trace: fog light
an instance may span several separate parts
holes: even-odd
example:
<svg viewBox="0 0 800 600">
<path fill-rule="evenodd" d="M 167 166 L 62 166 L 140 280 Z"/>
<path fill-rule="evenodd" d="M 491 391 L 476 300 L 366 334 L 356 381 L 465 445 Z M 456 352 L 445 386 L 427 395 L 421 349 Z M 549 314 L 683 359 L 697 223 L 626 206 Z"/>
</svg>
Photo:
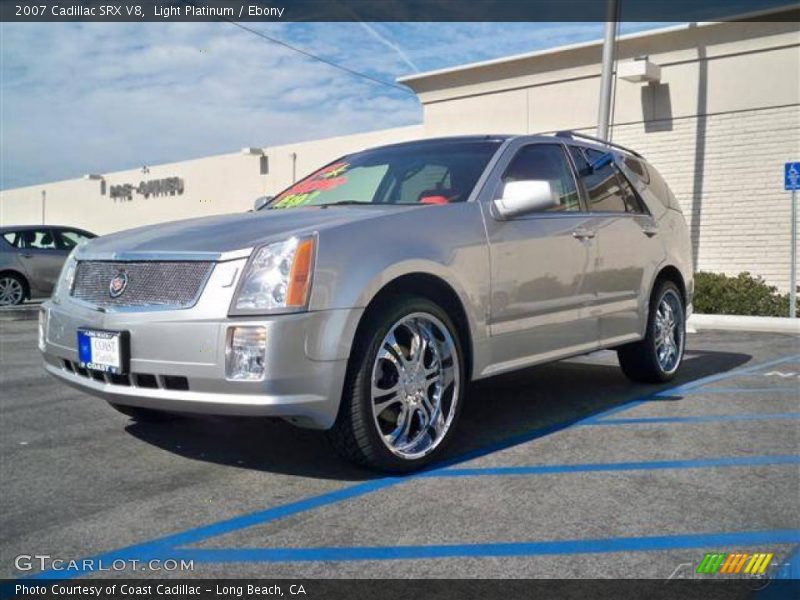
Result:
<svg viewBox="0 0 800 600">
<path fill-rule="evenodd" d="M 40 307 L 38 315 L 38 347 L 41 352 L 45 352 L 46 346 L 47 315 L 46 309 Z"/>
<path fill-rule="evenodd" d="M 265 372 L 266 333 L 265 327 L 232 327 L 228 329 L 226 355 L 226 378 L 230 380 L 245 381 L 252 381 L 263 380 Z"/>
</svg>

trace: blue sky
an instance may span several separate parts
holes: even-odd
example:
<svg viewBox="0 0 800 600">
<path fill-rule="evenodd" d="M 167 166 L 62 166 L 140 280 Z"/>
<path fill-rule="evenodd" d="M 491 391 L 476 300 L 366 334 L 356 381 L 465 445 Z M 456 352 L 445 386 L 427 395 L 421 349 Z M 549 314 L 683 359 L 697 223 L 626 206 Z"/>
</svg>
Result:
<svg viewBox="0 0 800 600">
<path fill-rule="evenodd" d="M 235 151 L 245 146 L 265 146 L 421 122 L 421 108 L 413 95 L 353 77 L 225 23 L 31 23 L 0 23 L 0 190 L 85 175 Z M 602 37 L 603 23 L 254 23 L 252 28 L 387 82 L 403 75 Z M 655 23 L 623 24 L 623 33 L 663 26 Z"/>
</svg>

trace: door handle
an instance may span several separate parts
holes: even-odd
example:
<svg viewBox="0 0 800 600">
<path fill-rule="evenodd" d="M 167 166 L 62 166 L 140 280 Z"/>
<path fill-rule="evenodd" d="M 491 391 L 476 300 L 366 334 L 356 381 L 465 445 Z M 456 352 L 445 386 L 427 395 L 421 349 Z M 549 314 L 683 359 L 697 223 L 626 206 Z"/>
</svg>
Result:
<svg viewBox="0 0 800 600">
<path fill-rule="evenodd" d="M 596 234 L 596 231 L 589 229 L 584 228 L 580 227 L 572 231 L 572 236 L 577 239 L 581 240 L 594 238 Z"/>
<path fill-rule="evenodd" d="M 32 258 L 33 254 L 28 252 L 24 252 L 20 255 L 24 258 Z"/>
<path fill-rule="evenodd" d="M 642 228 L 642 232 L 648 237 L 653 237 L 658 234 L 658 228 L 655 226 L 643 226 Z"/>
</svg>

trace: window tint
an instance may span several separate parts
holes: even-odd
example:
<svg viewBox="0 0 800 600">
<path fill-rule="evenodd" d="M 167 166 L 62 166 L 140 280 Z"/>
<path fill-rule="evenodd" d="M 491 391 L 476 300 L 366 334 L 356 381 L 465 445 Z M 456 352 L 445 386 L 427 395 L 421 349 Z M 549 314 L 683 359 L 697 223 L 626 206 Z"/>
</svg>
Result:
<svg viewBox="0 0 800 600">
<path fill-rule="evenodd" d="M 559 205 L 546 210 L 550 212 L 557 211 L 580 211 L 579 199 L 574 178 L 568 162 L 561 146 L 557 144 L 534 144 L 522 148 L 517 153 L 503 175 L 499 193 L 502 194 L 503 186 L 507 183 L 517 181 L 544 180 L 549 181 L 559 197 Z"/>
<path fill-rule="evenodd" d="M 635 192 L 613 163 L 608 164 L 594 171 L 589 166 L 589 161 L 595 161 L 605 153 L 591 149 L 585 149 L 586 157 L 582 156 L 581 150 L 577 148 L 571 148 L 571 152 L 576 164 L 588 196 L 589 210 L 599 212 L 625 212 L 640 213 L 642 210 Z"/>
<path fill-rule="evenodd" d="M 56 232 L 58 244 L 59 248 L 64 249 L 71 250 L 83 241 L 90 238 L 87 235 L 81 232 L 72 230 L 62 230 Z"/>
<path fill-rule="evenodd" d="M 5 239 L 14 246 L 21 249 L 55 249 L 56 246 L 54 238 L 50 230 L 45 229 L 43 230 L 25 230 L 16 232 L 12 232 L 4 234 Z"/>
<path fill-rule="evenodd" d="M 428 198 L 436 196 L 447 196 L 452 187 L 450 180 L 450 172 L 447 166 L 440 164 L 428 164 L 405 174 L 405 178 L 398 185 L 391 201 L 403 203 L 413 203 L 423 198 Z"/>
</svg>

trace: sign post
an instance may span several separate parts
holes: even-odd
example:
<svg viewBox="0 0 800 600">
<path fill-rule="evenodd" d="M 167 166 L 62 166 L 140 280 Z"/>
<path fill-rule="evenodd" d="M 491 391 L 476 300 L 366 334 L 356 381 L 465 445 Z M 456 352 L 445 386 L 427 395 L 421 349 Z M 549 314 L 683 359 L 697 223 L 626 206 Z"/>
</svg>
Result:
<svg viewBox="0 0 800 600">
<path fill-rule="evenodd" d="M 784 182 L 785 190 L 791 191 L 791 244 L 790 279 L 790 318 L 796 318 L 797 297 L 797 190 L 800 189 L 800 162 L 787 162 L 785 165 L 785 175 Z"/>
</svg>

